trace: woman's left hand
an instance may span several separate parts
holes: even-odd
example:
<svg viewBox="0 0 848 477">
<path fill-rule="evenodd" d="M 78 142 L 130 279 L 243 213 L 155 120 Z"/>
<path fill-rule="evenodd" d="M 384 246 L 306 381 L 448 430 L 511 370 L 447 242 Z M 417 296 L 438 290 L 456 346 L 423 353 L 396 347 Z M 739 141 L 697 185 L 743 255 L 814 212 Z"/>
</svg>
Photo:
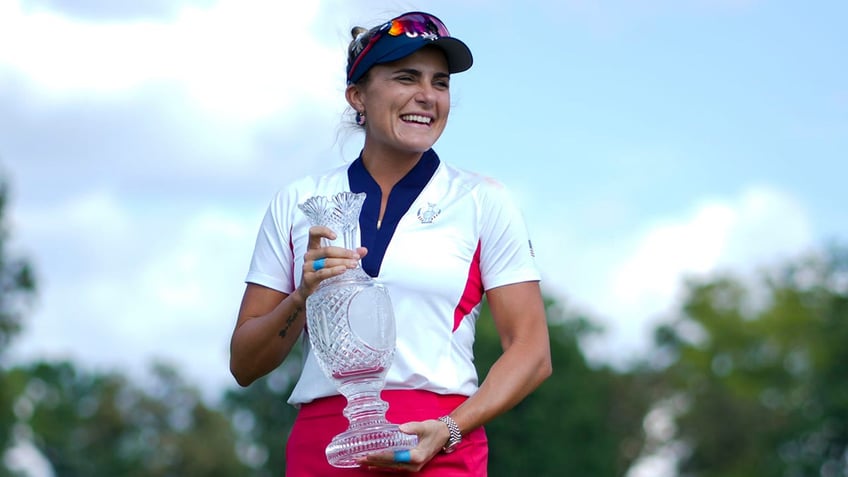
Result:
<svg viewBox="0 0 848 477">
<path fill-rule="evenodd" d="M 360 466 L 375 470 L 390 470 L 412 472 L 418 472 L 437 454 L 441 451 L 449 436 L 447 426 L 441 421 L 433 419 L 419 422 L 409 422 L 401 425 L 400 430 L 408 434 L 414 434 L 418 436 L 418 445 L 407 453 L 401 452 L 381 452 L 369 455 L 359 460 Z"/>
</svg>

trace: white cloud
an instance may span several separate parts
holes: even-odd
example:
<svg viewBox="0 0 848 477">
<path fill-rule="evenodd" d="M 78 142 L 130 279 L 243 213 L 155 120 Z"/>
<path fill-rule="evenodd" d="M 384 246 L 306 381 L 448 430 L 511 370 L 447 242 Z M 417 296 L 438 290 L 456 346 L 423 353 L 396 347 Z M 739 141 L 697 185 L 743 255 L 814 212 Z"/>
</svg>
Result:
<svg viewBox="0 0 848 477">
<path fill-rule="evenodd" d="M 702 201 L 682 216 L 669 218 L 649 224 L 630 241 L 616 241 L 616 247 L 626 247 L 611 252 L 613 256 L 625 257 L 601 270 L 594 289 L 582 290 L 587 294 L 577 297 L 579 301 L 591 303 L 607 329 L 606 336 L 589 342 L 589 353 L 597 358 L 618 361 L 631 358 L 644 350 L 649 344 L 651 330 L 660 316 L 673 310 L 686 277 L 705 276 L 719 271 L 730 270 L 743 274 L 788 259 L 813 245 L 813 235 L 803 207 L 792 196 L 770 187 L 750 186 L 737 197 Z"/>
<path fill-rule="evenodd" d="M 681 222 L 672 222 L 654 225 L 639 239 L 635 253 L 624 263 L 619 266 L 612 283 L 611 293 L 622 307 L 633 307 L 658 298 L 664 302 L 669 289 L 673 290 L 679 281 L 681 272 L 694 273 L 703 273 L 711 270 L 721 256 L 738 215 L 730 204 L 716 203 L 706 203 L 696 209 L 693 215 Z"/>
<path fill-rule="evenodd" d="M 261 213 L 245 214 L 220 209 L 200 210 L 188 215 L 178 210 L 152 215 L 126 207 L 111 195 L 100 192 L 77 198 L 55 209 L 41 210 L 22 209 L 14 215 L 15 222 L 28 224 L 20 229 L 20 243 L 27 243 L 37 260 L 35 264 L 40 276 L 38 314 L 26 323 L 25 332 L 15 347 L 17 359 L 72 359 L 84 365 L 109 370 L 121 369 L 142 376 L 152 358 L 165 359 L 176 364 L 198 384 L 210 392 L 233 382 L 228 372 L 227 345 L 243 287 L 243 279 Z"/>
<path fill-rule="evenodd" d="M 245 119 L 264 117 L 304 100 L 313 106 L 330 98 L 337 104 L 337 97 L 326 94 L 338 91 L 343 79 L 343 51 L 333 44 L 321 44 L 310 31 L 320 6 L 319 2 L 281 2 L 273 0 L 256 0 L 247 8 L 237 0 L 224 0 L 209 8 L 183 8 L 173 21 L 165 23 L 148 21 L 84 22 L 46 10 L 25 11 L 19 2 L 4 2 L 0 8 L 0 65 L 20 73 L 53 95 L 118 94 L 154 82 L 175 83 L 208 112 Z"/>
<path fill-rule="evenodd" d="M 128 311 L 127 322 L 134 324 L 138 341 L 147 344 L 147 355 L 166 358 L 180 365 L 194 380 L 208 389 L 233 383 L 228 371 L 228 344 L 231 330 L 233 329 L 244 284 L 243 280 L 250 257 L 258 224 L 253 217 L 239 217 L 211 210 L 196 215 L 174 235 L 172 245 L 140 269 L 137 286 L 138 309 Z"/>
</svg>

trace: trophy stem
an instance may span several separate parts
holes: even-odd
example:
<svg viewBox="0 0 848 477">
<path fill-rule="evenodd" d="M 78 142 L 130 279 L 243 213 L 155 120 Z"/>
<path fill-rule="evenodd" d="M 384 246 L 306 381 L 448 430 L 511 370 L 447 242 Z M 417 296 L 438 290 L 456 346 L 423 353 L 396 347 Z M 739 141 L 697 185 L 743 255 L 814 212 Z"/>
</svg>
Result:
<svg viewBox="0 0 848 477">
<path fill-rule="evenodd" d="M 365 427 L 373 423 L 385 421 L 385 415 L 389 407 L 387 403 L 381 399 L 380 394 L 384 382 L 379 376 L 353 379 L 340 385 L 338 390 L 347 398 L 347 404 L 343 413 L 348 418 L 351 429 Z"/>
<path fill-rule="evenodd" d="M 358 467 L 357 459 L 372 453 L 390 451 L 411 449 L 417 445 L 417 436 L 401 432 L 398 425 L 388 422 L 385 416 L 389 406 L 379 395 L 384 384 L 382 374 L 363 377 L 357 377 L 344 381 L 338 388 L 348 401 L 343 413 L 350 423 L 348 429 L 334 437 L 326 449 L 326 455 L 329 463 L 336 467 Z"/>
</svg>

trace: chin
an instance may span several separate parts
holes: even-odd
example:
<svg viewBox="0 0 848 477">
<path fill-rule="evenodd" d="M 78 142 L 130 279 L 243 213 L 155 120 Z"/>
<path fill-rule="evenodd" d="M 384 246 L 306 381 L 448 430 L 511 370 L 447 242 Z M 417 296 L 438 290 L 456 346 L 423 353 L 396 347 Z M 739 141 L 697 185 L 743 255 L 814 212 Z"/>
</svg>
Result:
<svg viewBox="0 0 848 477">
<path fill-rule="evenodd" d="M 433 147 L 434 143 L 429 143 L 431 144 L 411 147 L 406 148 L 411 152 L 419 153 L 423 153 Z"/>
<path fill-rule="evenodd" d="M 437 138 L 428 138 L 419 140 L 405 142 L 405 147 L 407 150 L 421 153 L 425 152 L 431 148 L 436 142 Z"/>
</svg>

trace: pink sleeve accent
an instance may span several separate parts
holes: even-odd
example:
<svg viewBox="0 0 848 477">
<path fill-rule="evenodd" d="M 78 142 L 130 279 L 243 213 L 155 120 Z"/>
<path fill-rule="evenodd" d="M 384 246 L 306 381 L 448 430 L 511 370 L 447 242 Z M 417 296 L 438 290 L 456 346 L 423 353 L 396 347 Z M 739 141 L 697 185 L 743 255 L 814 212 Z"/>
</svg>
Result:
<svg viewBox="0 0 848 477">
<path fill-rule="evenodd" d="M 481 302 L 483 295 L 482 279 L 480 265 L 481 244 L 478 240 L 478 244 L 468 271 L 468 275 L 465 288 L 454 313 L 454 318 L 453 331 L 455 332 L 459 326 L 463 318 L 469 314 L 475 306 Z"/>
</svg>

